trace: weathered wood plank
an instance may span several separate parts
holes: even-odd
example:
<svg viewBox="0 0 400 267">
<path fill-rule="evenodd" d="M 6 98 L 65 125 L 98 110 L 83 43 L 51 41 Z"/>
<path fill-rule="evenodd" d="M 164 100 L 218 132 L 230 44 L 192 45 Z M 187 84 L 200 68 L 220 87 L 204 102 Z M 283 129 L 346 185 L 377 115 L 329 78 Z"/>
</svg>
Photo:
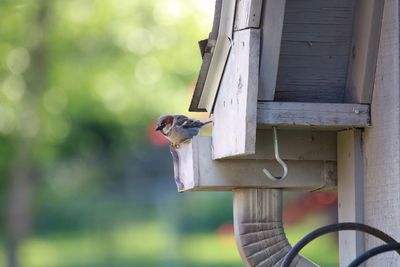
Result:
<svg viewBox="0 0 400 267">
<path fill-rule="evenodd" d="M 371 103 L 372 97 L 372 92 L 374 83 L 380 35 L 382 22 L 383 10 L 385 1 L 381 0 L 357 0 L 354 18 L 352 45 L 352 53 L 349 61 L 348 76 L 346 88 L 345 99 L 346 102 L 367 103 Z"/>
<path fill-rule="evenodd" d="M 279 154 L 283 160 L 322 160 L 335 161 L 337 157 L 336 144 L 337 146 L 336 132 L 332 131 L 293 130 L 278 130 Z M 256 146 L 256 150 L 255 154 L 242 157 L 239 158 L 243 159 L 263 159 L 274 160 L 273 134 L 273 130 L 257 130 Z"/>
<path fill-rule="evenodd" d="M 208 71 L 198 106 L 199 109 L 204 109 L 211 114 L 218 90 L 230 50 L 231 46 L 232 35 L 234 19 L 235 5 L 236 1 L 222 1 L 221 14 L 220 18 L 218 31 L 218 35 Z"/>
<path fill-rule="evenodd" d="M 338 189 L 338 218 L 339 222 L 355 222 L 364 223 L 364 193 L 363 184 L 364 175 L 363 171 L 362 138 L 362 134 L 361 130 L 347 130 L 338 132 L 338 156 L 337 160 L 338 182 L 337 191 Z M 364 251 L 364 237 L 363 233 L 354 231 L 348 232 L 341 231 L 339 234 L 339 256 L 340 266 L 347 266 Z"/>
<path fill-rule="evenodd" d="M 256 29 L 248 29 L 234 33 L 233 45 L 222 80 L 214 110 L 213 141 L 213 158 L 216 159 L 220 158 L 254 153 L 255 149 L 257 100 L 258 84 L 258 67 L 260 36 L 260 31 Z"/>
<path fill-rule="evenodd" d="M 236 13 L 235 18 L 234 31 L 237 31 L 249 28 L 260 28 L 260 22 L 262 6 L 262 0 L 237 0 L 236 7 Z"/>
<path fill-rule="evenodd" d="M 257 122 L 259 126 L 276 125 L 295 127 L 302 126 L 335 127 L 337 128 L 360 127 L 365 127 L 370 125 L 369 105 L 353 104 L 332 104 L 310 103 L 273 102 L 259 102 L 258 107 Z"/>
<path fill-rule="evenodd" d="M 364 194 L 365 198 L 364 218 L 366 224 L 374 226 L 400 241 L 400 163 L 400 118 L 399 49 L 399 0 L 385 0 L 384 15 L 379 50 L 375 83 L 371 107 L 373 127 L 366 129 L 363 137 L 365 162 Z M 368 266 L 400 266 L 400 257 L 394 253 L 386 253 L 368 260 Z M 382 244 L 374 238 L 366 236 L 366 250 Z"/>
<path fill-rule="evenodd" d="M 258 99 L 267 100 L 273 100 L 275 92 L 277 78 L 279 58 L 283 25 L 286 0 L 266 0 L 263 5 L 262 33 L 261 44 L 260 71 Z"/>
<path fill-rule="evenodd" d="M 338 103 L 343 102 L 347 76 L 347 67 L 349 58 L 352 32 L 352 23 L 355 0 L 311 0 L 305 1 L 287 0 L 286 5 L 278 72 L 276 79 L 275 101 Z M 262 58 L 260 65 L 269 64 L 268 58 Z M 259 100 L 272 100 L 263 95 L 259 95 Z M 260 91 L 266 90 L 260 82 Z M 261 76 L 260 81 L 265 78 Z"/>
<path fill-rule="evenodd" d="M 200 108 L 199 105 L 201 96 L 202 96 L 205 83 L 210 66 L 213 54 L 216 41 L 218 36 L 220 20 L 221 13 L 222 7 L 222 0 L 216 0 L 215 3 L 214 17 L 213 22 L 212 29 L 207 40 L 204 40 L 199 42 L 202 58 L 202 62 L 197 81 L 196 82 L 195 88 L 189 108 L 189 111 L 194 112 L 206 112 L 205 108 Z M 203 48 L 205 42 L 206 47 Z"/>
<path fill-rule="evenodd" d="M 288 176 L 284 179 L 280 181 L 273 181 L 266 177 L 262 170 L 263 168 L 267 168 L 274 173 L 280 173 L 280 167 L 275 160 L 259 160 L 237 159 L 212 160 L 211 153 L 211 137 L 195 137 L 191 143 L 182 145 L 177 151 L 179 156 L 179 171 L 177 176 L 183 185 L 182 191 L 229 191 L 235 188 L 247 187 L 272 188 L 287 188 L 308 190 L 323 189 L 334 189 L 336 184 L 336 162 L 319 160 L 318 161 L 304 160 L 287 160 L 289 171 Z"/>
</svg>

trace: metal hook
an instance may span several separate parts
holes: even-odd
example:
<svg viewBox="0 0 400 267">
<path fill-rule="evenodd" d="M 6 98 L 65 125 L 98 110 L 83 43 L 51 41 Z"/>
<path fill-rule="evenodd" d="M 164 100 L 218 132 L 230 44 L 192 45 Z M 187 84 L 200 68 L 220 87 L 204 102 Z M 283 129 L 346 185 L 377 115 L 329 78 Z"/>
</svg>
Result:
<svg viewBox="0 0 400 267">
<path fill-rule="evenodd" d="M 276 127 L 272 127 L 273 131 L 274 150 L 275 157 L 279 164 L 282 166 L 283 170 L 283 175 L 277 177 L 271 174 L 268 170 L 264 168 L 263 171 L 270 179 L 275 181 L 283 179 L 287 176 L 288 172 L 288 168 L 286 163 L 280 158 L 279 151 L 277 134 L 277 130 Z"/>
</svg>

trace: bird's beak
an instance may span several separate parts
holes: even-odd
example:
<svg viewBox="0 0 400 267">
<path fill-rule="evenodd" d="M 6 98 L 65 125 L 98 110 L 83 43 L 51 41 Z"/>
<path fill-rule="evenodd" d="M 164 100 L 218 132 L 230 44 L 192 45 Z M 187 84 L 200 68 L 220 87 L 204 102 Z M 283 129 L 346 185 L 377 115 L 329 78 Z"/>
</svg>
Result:
<svg viewBox="0 0 400 267">
<path fill-rule="evenodd" d="M 162 126 L 160 125 L 154 130 L 156 131 L 160 131 L 162 128 Z"/>
</svg>

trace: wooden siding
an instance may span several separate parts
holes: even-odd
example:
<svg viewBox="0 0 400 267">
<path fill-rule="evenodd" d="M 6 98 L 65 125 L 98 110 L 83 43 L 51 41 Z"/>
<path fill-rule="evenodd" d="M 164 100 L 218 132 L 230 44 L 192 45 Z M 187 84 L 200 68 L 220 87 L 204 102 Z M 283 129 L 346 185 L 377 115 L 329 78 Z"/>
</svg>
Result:
<svg viewBox="0 0 400 267">
<path fill-rule="evenodd" d="M 364 165 L 365 169 L 364 187 L 365 205 L 364 211 L 365 223 L 376 227 L 393 236 L 396 240 L 400 240 L 400 146 L 399 142 L 400 132 L 400 86 L 399 79 L 400 75 L 399 68 L 399 0 L 386 0 L 385 5 L 376 76 L 371 109 L 371 116 L 373 127 L 365 130 L 363 149 L 365 157 Z M 400 266 L 400 258 L 395 252 L 382 254 L 369 260 L 366 266 Z M 371 236 L 366 236 L 366 248 L 368 249 L 383 244 Z"/>
<path fill-rule="evenodd" d="M 355 0 L 310 0 L 306 1 L 294 0 L 287 0 L 286 5 L 283 29 L 275 97 L 275 101 L 312 102 L 319 102 L 338 103 L 343 102 L 347 75 L 347 67 L 349 60 L 350 47 L 352 38 L 352 29 L 354 5 Z M 264 84 L 264 74 L 260 72 L 260 84 Z M 260 62 L 262 70 L 264 64 L 268 64 L 267 59 Z M 263 98 L 261 93 L 259 100 L 269 100 Z M 266 90 L 261 85 L 260 90 Z M 269 36 L 262 36 L 263 40 Z"/>
</svg>

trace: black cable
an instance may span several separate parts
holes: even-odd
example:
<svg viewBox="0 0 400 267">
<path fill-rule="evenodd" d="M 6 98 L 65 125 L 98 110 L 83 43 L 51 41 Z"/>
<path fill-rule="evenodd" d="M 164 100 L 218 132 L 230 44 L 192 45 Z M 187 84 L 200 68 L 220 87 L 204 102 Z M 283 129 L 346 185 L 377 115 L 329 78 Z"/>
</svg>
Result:
<svg viewBox="0 0 400 267">
<path fill-rule="evenodd" d="M 285 257 L 283 263 L 282 261 L 281 267 L 289 267 L 293 260 L 302 248 L 315 239 L 325 234 L 339 231 L 348 230 L 354 230 L 359 231 L 370 234 L 382 240 L 387 243 L 397 243 L 397 241 L 390 236 L 380 230 L 364 224 L 356 223 L 345 222 L 341 223 L 333 224 L 319 228 L 311 232 L 302 238 L 289 252 Z M 400 254 L 400 250 L 396 251 Z"/>
<path fill-rule="evenodd" d="M 348 267 L 356 267 L 358 266 L 369 259 L 370 258 L 382 253 L 400 249 L 400 243 L 391 243 L 389 244 L 385 244 L 366 251 L 354 260 L 352 261 Z"/>
</svg>

